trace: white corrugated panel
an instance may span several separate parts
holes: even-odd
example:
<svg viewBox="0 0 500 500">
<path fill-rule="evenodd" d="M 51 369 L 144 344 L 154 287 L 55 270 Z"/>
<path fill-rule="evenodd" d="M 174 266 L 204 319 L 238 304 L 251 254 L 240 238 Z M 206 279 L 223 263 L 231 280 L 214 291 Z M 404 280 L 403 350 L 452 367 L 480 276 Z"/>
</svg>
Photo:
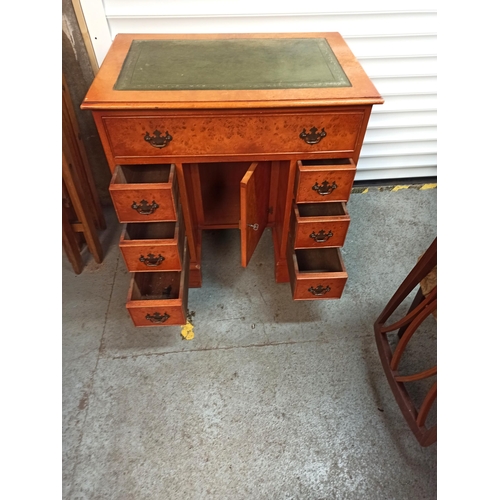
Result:
<svg viewBox="0 0 500 500">
<path fill-rule="evenodd" d="M 312 5 L 302 1 L 272 2 L 229 0 L 81 0 L 87 23 L 100 64 L 116 33 L 203 33 L 322 32 L 337 31 L 341 33 L 385 100 L 385 104 L 373 108 L 358 166 L 356 180 L 399 179 L 409 177 L 437 176 L 437 0 L 407 1 L 382 0 L 376 3 L 358 0 L 332 6 L 331 2 Z"/>
</svg>

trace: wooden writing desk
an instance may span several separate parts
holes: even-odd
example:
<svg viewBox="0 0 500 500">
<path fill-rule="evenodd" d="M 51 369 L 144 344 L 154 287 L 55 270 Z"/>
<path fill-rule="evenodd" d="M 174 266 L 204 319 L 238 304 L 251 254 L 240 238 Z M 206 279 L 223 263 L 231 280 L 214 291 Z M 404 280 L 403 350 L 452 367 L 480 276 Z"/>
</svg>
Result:
<svg viewBox="0 0 500 500">
<path fill-rule="evenodd" d="M 338 32 L 291 34 L 172 35 L 117 35 L 81 107 L 92 111 L 112 174 L 110 191 L 119 221 L 125 224 L 119 245 L 129 271 L 134 272 L 126 306 L 136 326 L 185 324 L 186 319 L 188 287 L 201 287 L 201 230 L 239 228 L 241 233 L 241 264 L 247 266 L 265 228 L 272 227 L 276 282 L 290 282 L 294 300 L 339 299 L 348 277 L 338 248 L 343 245 L 350 221 L 346 207 L 372 106 L 384 102 Z"/>
</svg>

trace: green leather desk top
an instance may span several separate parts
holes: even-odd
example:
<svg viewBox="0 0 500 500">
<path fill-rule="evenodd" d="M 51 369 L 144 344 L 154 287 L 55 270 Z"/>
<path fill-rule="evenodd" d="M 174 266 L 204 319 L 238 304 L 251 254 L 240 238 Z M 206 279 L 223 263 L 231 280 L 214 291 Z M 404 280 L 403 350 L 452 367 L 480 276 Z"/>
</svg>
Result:
<svg viewBox="0 0 500 500">
<path fill-rule="evenodd" d="M 328 88 L 351 87 L 350 82 L 325 38 L 280 38 L 276 39 L 240 38 L 214 40 L 133 40 L 113 90 L 218 90 Z"/>
</svg>

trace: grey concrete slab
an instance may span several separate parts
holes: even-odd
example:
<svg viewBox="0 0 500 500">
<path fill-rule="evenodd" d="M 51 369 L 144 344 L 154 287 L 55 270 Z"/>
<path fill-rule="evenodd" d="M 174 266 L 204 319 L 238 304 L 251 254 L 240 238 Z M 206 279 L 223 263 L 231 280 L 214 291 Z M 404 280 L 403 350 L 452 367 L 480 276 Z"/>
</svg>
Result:
<svg viewBox="0 0 500 500">
<path fill-rule="evenodd" d="M 267 230 L 249 266 L 244 270 L 240 264 L 240 245 L 237 231 L 213 231 L 204 236 L 203 271 L 203 288 L 189 290 L 188 309 L 194 313 L 195 339 L 191 341 L 182 340 L 179 327 L 155 328 L 134 328 L 125 309 L 125 305 L 130 276 L 123 263 L 119 263 L 103 344 L 103 351 L 106 356 L 168 352 L 186 350 L 259 344 L 288 341 L 293 333 L 294 340 L 305 340 L 318 337 L 313 331 L 302 327 L 303 322 L 320 320 L 321 316 L 309 304 L 292 302 L 289 284 L 277 284 L 274 280 L 274 265 L 271 232 Z M 280 334 L 274 339 L 275 326 L 278 319 L 288 334 L 284 337 Z"/>
<path fill-rule="evenodd" d="M 70 499 L 223 499 L 314 498 L 425 499 L 435 498 L 436 450 L 421 448 L 407 430 L 391 398 L 386 396 L 384 375 L 377 365 L 371 336 L 358 336 L 329 343 L 312 343 L 226 349 L 113 359 L 101 358 L 96 375 Z"/>
<path fill-rule="evenodd" d="M 393 274 L 397 283 L 406 276 L 409 266 L 413 266 L 415 259 L 425 251 L 437 234 L 437 189 L 423 190 L 407 189 L 395 192 L 370 190 L 367 194 L 353 194 L 348 204 L 348 210 L 351 217 L 351 222 L 343 249 L 343 255 L 350 274 L 350 285 L 363 285 L 373 279 L 381 272 Z"/>
<path fill-rule="evenodd" d="M 349 276 L 343 296 L 340 301 L 292 301 L 289 283 L 279 284 L 274 282 L 274 261 L 270 229 L 266 230 L 247 269 L 240 266 L 240 243 L 238 230 L 204 231 L 202 260 L 203 286 L 199 289 L 189 289 L 188 309 L 194 312 L 195 339 L 189 342 L 182 340 L 179 327 L 135 329 L 124 308 L 131 277 L 122 261 L 119 265 L 103 343 L 103 354 L 111 356 L 210 348 L 321 339 L 333 332 L 362 332 L 370 330 L 380 310 L 436 234 L 436 190 L 420 191 L 414 189 L 395 192 L 373 192 L 352 195 L 349 205 L 352 220 L 347 240 L 342 252 Z M 239 330 L 233 327 L 232 322 L 239 322 Z"/>
<path fill-rule="evenodd" d="M 108 209 L 105 214 L 109 228 L 100 235 L 105 257 L 103 264 L 97 264 L 85 249 L 83 254 L 86 264 L 84 272 L 76 276 L 68 260 L 63 256 L 62 277 L 62 294 L 63 300 L 62 321 L 62 396 L 63 454 L 62 458 L 63 472 L 63 494 L 68 493 L 75 464 L 75 456 L 81 437 L 89 396 L 92 390 L 92 381 L 98 358 L 100 345 L 104 331 L 108 306 L 114 282 L 117 263 L 120 258 L 117 245 L 118 239 L 118 227 L 113 213 Z"/>
<path fill-rule="evenodd" d="M 82 274 L 75 277 L 68 263 L 63 261 L 63 498 L 175 499 L 180 498 L 339 498 L 428 499 L 436 496 L 436 447 L 421 449 L 404 421 L 382 372 L 373 336 L 373 322 L 420 255 L 436 235 L 436 190 L 354 193 L 348 205 L 352 223 L 342 253 L 350 276 L 341 301 L 293 302 L 289 285 L 274 283 L 271 232 L 266 231 L 247 269 L 240 268 L 238 231 L 204 233 L 203 288 L 189 290 L 189 309 L 194 312 L 195 338 L 191 341 L 182 340 L 179 327 L 135 329 L 124 307 L 130 280 L 117 246 L 120 227 L 111 220 L 105 261 L 100 266 L 90 261 Z M 418 352 L 433 352 L 428 343 L 436 342 L 435 320 L 411 347 Z"/>
</svg>

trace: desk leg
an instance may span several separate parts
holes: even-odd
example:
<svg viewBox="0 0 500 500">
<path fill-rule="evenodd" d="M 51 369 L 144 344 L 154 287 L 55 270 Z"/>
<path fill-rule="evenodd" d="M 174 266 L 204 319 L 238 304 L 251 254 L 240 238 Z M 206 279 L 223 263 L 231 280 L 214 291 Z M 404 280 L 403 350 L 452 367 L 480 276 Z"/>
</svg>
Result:
<svg viewBox="0 0 500 500">
<path fill-rule="evenodd" d="M 202 239 L 201 230 L 197 230 L 197 239 L 196 237 L 197 246 L 196 250 L 197 260 L 195 261 L 191 260 L 190 263 L 189 284 L 189 288 L 200 288 L 202 285 L 201 257 L 201 243 Z"/>
<path fill-rule="evenodd" d="M 278 240 L 276 226 L 273 229 L 273 243 L 274 251 L 275 273 L 275 281 L 278 283 L 285 283 L 290 282 L 288 267 L 286 257 L 284 258 L 280 257 Z"/>
<path fill-rule="evenodd" d="M 276 207 L 275 224 L 273 230 L 273 235 L 275 266 L 275 280 L 279 283 L 290 282 L 286 253 L 287 247 L 288 236 L 290 225 L 296 166 L 296 160 L 279 161 L 279 167 L 278 181 L 273 186 L 276 191 L 270 195 L 274 197 Z"/>
<path fill-rule="evenodd" d="M 180 200 L 182 209 L 190 257 L 189 288 L 198 288 L 202 286 L 201 265 L 201 231 L 197 231 L 193 222 L 195 213 L 189 202 L 190 199 L 189 192 L 192 192 L 192 178 L 190 166 L 189 164 L 176 163 L 176 169 L 177 179 L 179 187 Z"/>
</svg>

